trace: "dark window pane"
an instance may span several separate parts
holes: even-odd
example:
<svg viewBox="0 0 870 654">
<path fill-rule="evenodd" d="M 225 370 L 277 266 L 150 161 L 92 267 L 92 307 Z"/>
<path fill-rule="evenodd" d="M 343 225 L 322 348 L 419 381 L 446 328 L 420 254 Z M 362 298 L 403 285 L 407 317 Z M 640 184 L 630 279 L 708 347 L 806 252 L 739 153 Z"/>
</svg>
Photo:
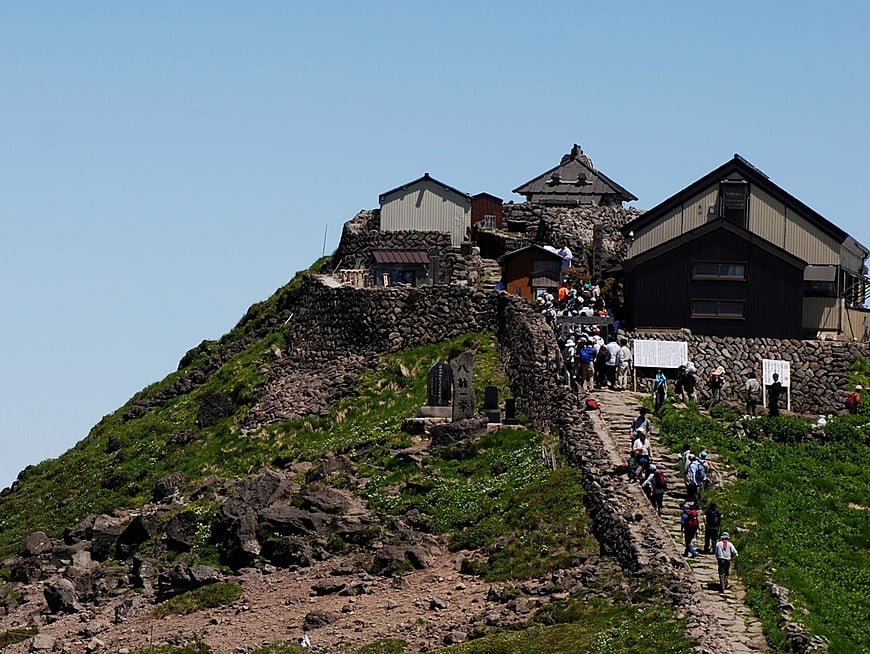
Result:
<svg viewBox="0 0 870 654">
<path fill-rule="evenodd" d="M 709 316 L 715 316 L 717 312 L 717 303 L 714 301 L 693 301 L 692 313 L 696 316 L 702 315 Z"/>
<path fill-rule="evenodd" d="M 744 306 L 742 302 L 727 302 L 723 301 L 718 303 L 718 315 L 725 317 L 743 317 L 744 311 Z"/>
<path fill-rule="evenodd" d="M 746 275 L 746 268 L 745 264 L 735 263 L 726 264 L 721 264 L 720 272 L 721 276 L 730 278 L 741 279 L 745 279 Z"/>
<path fill-rule="evenodd" d="M 719 264 L 712 262 L 696 262 L 694 265 L 694 276 L 719 276 Z"/>
</svg>

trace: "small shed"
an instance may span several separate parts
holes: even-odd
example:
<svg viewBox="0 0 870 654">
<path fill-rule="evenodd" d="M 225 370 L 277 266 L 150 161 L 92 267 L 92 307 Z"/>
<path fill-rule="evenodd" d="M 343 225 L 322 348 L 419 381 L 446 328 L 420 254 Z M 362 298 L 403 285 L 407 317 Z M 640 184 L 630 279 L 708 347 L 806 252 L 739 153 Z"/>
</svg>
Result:
<svg viewBox="0 0 870 654">
<path fill-rule="evenodd" d="M 450 234 L 452 245 L 458 246 L 468 239 L 471 225 L 471 211 L 472 197 L 431 177 L 428 172 L 419 178 L 379 195 L 380 209 L 380 231 L 389 232 L 407 230 L 425 232 L 440 232 Z"/>
<path fill-rule="evenodd" d="M 471 219 L 472 228 L 476 226 L 491 229 L 502 229 L 503 223 L 503 199 L 488 193 L 483 192 L 472 196 Z"/>
<path fill-rule="evenodd" d="M 513 251 L 502 256 L 499 260 L 502 270 L 502 279 L 506 292 L 533 300 L 543 293 L 549 292 L 554 294 L 560 283 L 562 257 L 556 253 L 537 245 L 531 245 Z"/>
<path fill-rule="evenodd" d="M 428 278 L 430 260 L 426 250 L 410 249 L 394 249 L 378 249 L 372 250 L 372 276 L 376 286 L 409 285 L 416 286 L 425 282 Z"/>
</svg>

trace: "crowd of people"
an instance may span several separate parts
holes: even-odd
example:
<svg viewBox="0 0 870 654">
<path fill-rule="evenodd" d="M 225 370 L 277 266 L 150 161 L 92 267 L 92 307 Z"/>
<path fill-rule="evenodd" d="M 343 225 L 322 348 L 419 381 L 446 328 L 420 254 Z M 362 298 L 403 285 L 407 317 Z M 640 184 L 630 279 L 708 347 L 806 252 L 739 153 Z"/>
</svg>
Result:
<svg viewBox="0 0 870 654">
<path fill-rule="evenodd" d="M 683 556 L 690 558 L 712 554 L 716 556 L 721 590 L 727 590 L 731 562 L 737 558 L 737 550 L 729 538 L 729 533 L 720 531 L 724 516 L 715 502 L 710 502 L 702 511 L 704 489 L 720 476 L 706 450 L 695 454 L 687 444 L 680 455 L 679 485 L 684 491 L 685 500 L 681 507 L 680 524 L 684 547 Z M 654 464 L 650 438 L 653 428 L 647 407 L 641 407 L 630 428 L 630 447 L 628 453 L 628 479 L 640 484 L 658 515 L 663 513 L 664 498 L 667 492 L 681 492 L 669 490 L 669 483 L 665 470 Z M 694 544 L 703 526 L 703 546 L 700 552 Z"/>
</svg>

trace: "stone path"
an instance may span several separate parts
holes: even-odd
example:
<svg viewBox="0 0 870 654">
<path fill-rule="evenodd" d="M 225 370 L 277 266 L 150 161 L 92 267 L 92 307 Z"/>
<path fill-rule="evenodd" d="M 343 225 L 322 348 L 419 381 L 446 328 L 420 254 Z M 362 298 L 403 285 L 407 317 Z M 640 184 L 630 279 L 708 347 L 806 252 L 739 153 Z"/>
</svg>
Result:
<svg viewBox="0 0 870 654">
<path fill-rule="evenodd" d="M 714 555 L 703 555 L 687 561 L 701 589 L 699 595 L 700 609 L 714 618 L 733 640 L 728 645 L 728 651 L 738 654 L 767 651 L 768 647 L 762 631 L 762 626 L 744 602 L 745 592 L 741 580 L 732 572 L 729 578 L 729 590 L 720 592 L 716 560 Z M 681 507 L 685 500 L 679 473 L 679 455 L 668 453 L 666 448 L 658 443 L 657 434 L 652 434 L 653 462 L 665 469 L 670 491 L 666 494 L 661 522 L 674 541 L 675 548 L 682 554 L 683 540 L 680 528 Z M 640 403 L 635 395 L 629 392 L 595 391 L 594 396 L 601 408 L 602 418 L 608 426 L 616 449 L 627 453 L 630 447 L 630 425 L 638 413 Z M 703 528 L 699 531 L 700 545 L 695 538 L 696 549 L 703 550 Z M 625 483 L 630 484 L 626 476 Z M 715 454 L 710 457 L 715 461 Z"/>
</svg>

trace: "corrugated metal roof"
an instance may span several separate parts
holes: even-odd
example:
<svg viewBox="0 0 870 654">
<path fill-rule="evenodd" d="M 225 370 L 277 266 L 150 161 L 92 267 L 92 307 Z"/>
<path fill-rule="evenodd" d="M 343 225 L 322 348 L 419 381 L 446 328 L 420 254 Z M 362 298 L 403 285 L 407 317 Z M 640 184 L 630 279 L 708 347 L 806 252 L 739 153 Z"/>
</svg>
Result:
<svg viewBox="0 0 870 654">
<path fill-rule="evenodd" d="M 414 264 L 429 265 L 429 260 L 428 253 L 424 250 L 412 250 L 390 249 L 388 250 L 373 250 L 372 255 L 375 261 L 380 264 Z"/>
</svg>

